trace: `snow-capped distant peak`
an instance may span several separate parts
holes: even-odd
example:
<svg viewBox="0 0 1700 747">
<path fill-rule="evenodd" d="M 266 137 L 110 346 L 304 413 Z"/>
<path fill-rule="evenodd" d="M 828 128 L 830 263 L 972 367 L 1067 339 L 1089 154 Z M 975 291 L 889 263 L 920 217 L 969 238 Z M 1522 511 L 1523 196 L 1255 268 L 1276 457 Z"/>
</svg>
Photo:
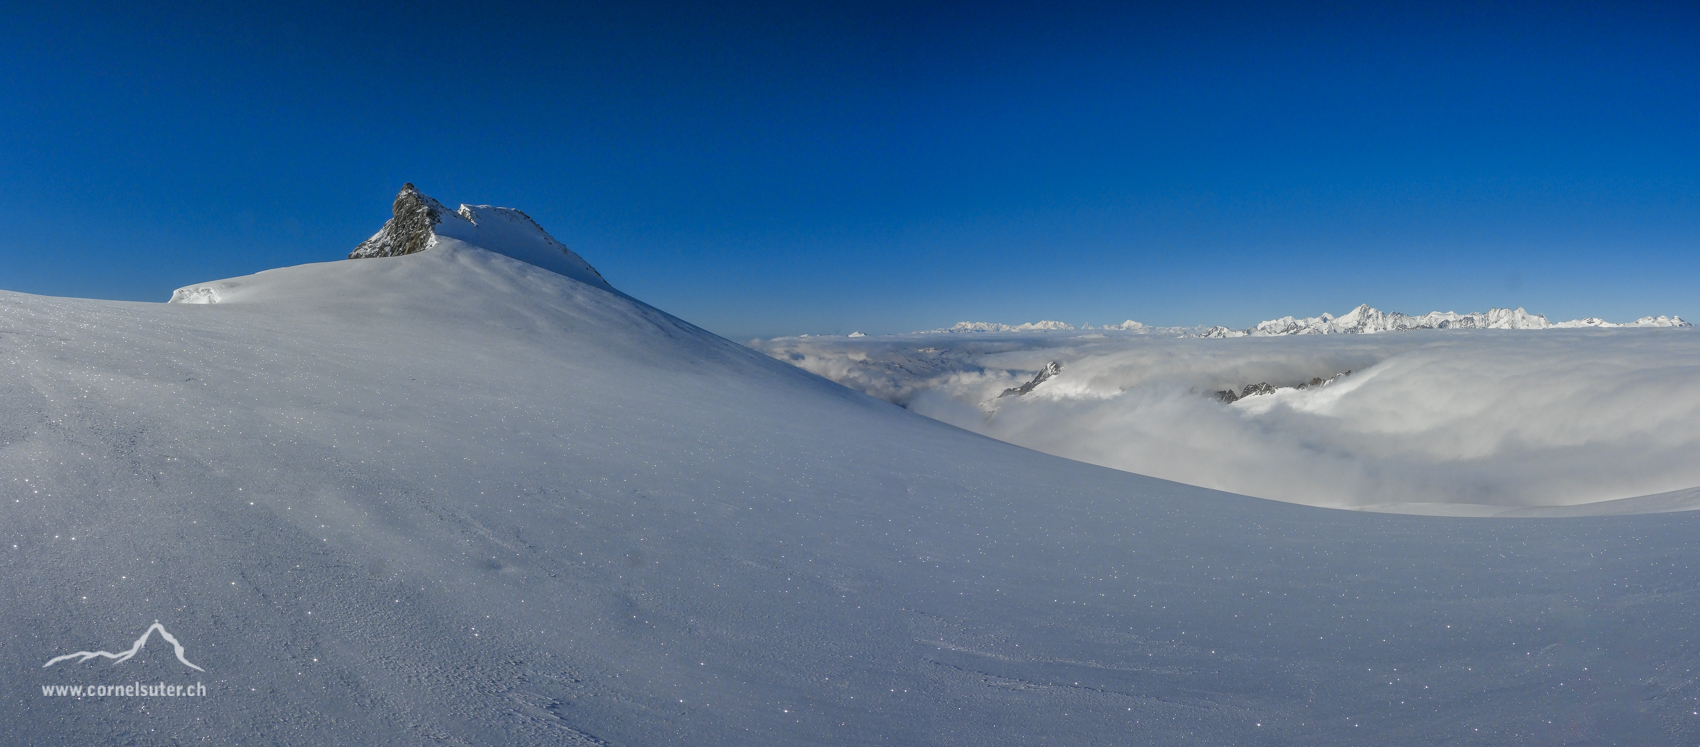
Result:
<svg viewBox="0 0 1700 747">
<path fill-rule="evenodd" d="M 1595 317 L 1554 324 L 1554 328 L 1570 328 L 1593 327 L 1606 328 L 1629 327 L 1650 327 L 1654 328 L 1675 327 L 1689 327 L 1694 326 L 1679 316 L 1650 316 L 1642 317 L 1632 322 L 1624 323 L 1612 323 Z"/>
<path fill-rule="evenodd" d="M 1243 331 L 1217 326 L 1206 331 L 1200 336 L 1211 338 L 1324 334 L 1366 334 L 1417 329 L 1478 329 L 1531 330 L 1585 327 L 1686 327 L 1692 325 L 1678 317 L 1644 317 L 1632 323 L 1616 324 L 1596 318 L 1554 323 L 1541 314 L 1531 314 L 1521 307 L 1513 309 L 1494 308 L 1484 313 L 1431 312 L 1420 316 L 1411 316 L 1396 312 L 1383 312 L 1364 304 L 1338 317 L 1325 313 L 1317 317 L 1297 318 L 1291 316 L 1265 321 Z"/>
<path fill-rule="evenodd" d="M 1043 331 L 1072 331 L 1076 329 L 1075 325 L 1053 320 L 1043 320 L 1038 322 L 1031 322 L 1013 325 L 989 322 L 960 322 L 950 327 L 932 330 L 937 333 L 988 332 L 1020 332 Z"/>
<path fill-rule="evenodd" d="M 407 182 L 400 190 L 393 205 L 393 215 L 375 235 L 360 244 L 347 256 L 350 260 L 402 256 L 427 250 L 440 238 L 448 238 L 527 262 L 589 284 L 605 288 L 612 288 L 591 265 L 554 238 L 524 212 L 513 208 L 462 204 L 457 211 L 451 211 Z"/>
<path fill-rule="evenodd" d="M 915 332 L 915 334 L 962 333 L 1066 333 L 1104 331 L 1147 335 L 1198 336 L 1206 332 L 1206 327 L 1171 327 L 1151 326 L 1129 319 L 1120 323 L 1106 324 L 1096 327 L 1089 323 L 1078 326 L 1060 321 L 1044 320 L 1013 325 L 993 322 L 959 322 L 949 327 Z"/>
</svg>

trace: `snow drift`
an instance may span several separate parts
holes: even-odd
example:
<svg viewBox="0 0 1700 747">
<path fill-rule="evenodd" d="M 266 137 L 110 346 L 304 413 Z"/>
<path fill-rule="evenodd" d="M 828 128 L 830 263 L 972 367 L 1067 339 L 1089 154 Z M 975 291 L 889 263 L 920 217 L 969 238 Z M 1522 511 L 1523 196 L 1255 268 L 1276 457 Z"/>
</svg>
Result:
<svg viewBox="0 0 1700 747">
<path fill-rule="evenodd" d="M 219 294 L 215 304 L 139 304 L 0 294 L 0 622 L 9 677 L 0 698 L 5 743 L 515 744 L 620 745 L 1354 744 L 1599 742 L 1689 745 L 1700 737 L 1689 602 L 1700 589 L 1700 514 L 1493 522 L 1327 511 L 1237 496 L 1072 462 L 973 435 L 865 396 L 710 334 L 606 287 L 513 259 L 522 250 L 437 233 L 421 252 L 293 267 L 196 287 Z M 159 681 L 205 684 L 205 698 L 78 698 L 44 696 L 48 686 Z M 156 620 L 186 647 L 197 673 L 156 644 L 124 662 L 42 663 L 71 652 L 120 646 Z M 1073 362 L 1027 396 L 1068 381 L 1080 368 Z"/>
</svg>

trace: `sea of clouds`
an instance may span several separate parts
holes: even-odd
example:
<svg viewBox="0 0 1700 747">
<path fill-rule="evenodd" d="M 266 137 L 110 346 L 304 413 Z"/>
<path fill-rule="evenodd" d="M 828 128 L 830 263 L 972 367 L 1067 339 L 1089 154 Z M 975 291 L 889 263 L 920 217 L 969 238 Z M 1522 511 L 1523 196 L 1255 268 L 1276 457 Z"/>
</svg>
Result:
<svg viewBox="0 0 1700 747">
<path fill-rule="evenodd" d="M 1504 508 L 1575 505 L 1700 487 L 1700 331 L 1689 328 L 1596 330 L 1424 330 L 1393 333 L 1210 340 L 1121 332 L 930 333 L 852 338 L 804 336 L 750 342 L 753 347 L 855 389 L 972 431 L 1058 456 L 1237 493 L 1320 506 L 1427 513 L 1486 514 Z M 1264 382 L 1281 387 L 1352 371 L 1327 386 L 1280 391 L 1225 404 L 1216 392 Z M 1022 396 L 998 396 L 1032 379 L 1050 360 L 1062 363 L 1061 373 Z"/>
</svg>

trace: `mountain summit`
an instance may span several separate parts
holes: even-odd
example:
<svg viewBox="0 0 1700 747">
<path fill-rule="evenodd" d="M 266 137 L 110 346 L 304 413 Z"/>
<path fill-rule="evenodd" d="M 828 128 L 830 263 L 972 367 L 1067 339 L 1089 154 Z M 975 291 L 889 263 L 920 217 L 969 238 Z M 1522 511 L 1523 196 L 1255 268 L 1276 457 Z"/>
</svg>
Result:
<svg viewBox="0 0 1700 747">
<path fill-rule="evenodd" d="M 513 208 L 462 204 L 456 212 L 419 191 L 411 182 L 403 185 L 393 204 L 393 215 L 376 234 L 361 243 L 348 255 L 349 259 L 396 257 L 425 251 L 444 238 L 452 239 L 518 259 L 592 285 L 611 289 L 610 285 L 591 265 L 554 238 L 524 212 Z"/>
<path fill-rule="evenodd" d="M 393 202 L 393 215 L 375 235 L 359 244 L 347 257 L 353 259 L 399 256 L 425 250 L 433 237 L 433 230 L 450 211 L 440 203 L 418 191 L 413 183 L 405 183 Z"/>
</svg>

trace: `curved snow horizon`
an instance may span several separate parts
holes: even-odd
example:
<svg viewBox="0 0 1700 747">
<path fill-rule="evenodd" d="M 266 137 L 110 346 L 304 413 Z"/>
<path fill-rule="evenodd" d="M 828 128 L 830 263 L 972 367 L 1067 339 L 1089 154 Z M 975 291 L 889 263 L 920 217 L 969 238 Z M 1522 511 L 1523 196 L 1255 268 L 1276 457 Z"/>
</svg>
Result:
<svg viewBox="0 0 1700 747">
<path fill-rule="evenodd" d="M 425 252 L 297 266 L 203 284 L 211 304 L 142 304 L 0 294 L 0 527 L 0 621 L 25 667 L 44 678 L 81 676 L 63 667 L 37 668 L 65 640 L 96 640 L 114 620 L 169 614 L 220 658 L 207 698 L 151 701 L 145 720 L 71 698 L 0 697 L 0 718 L 17 744 L 154 742 L 163 723 L 177 742 L 720 745 L 1304 744 L 1308 745 L 1569 742 L 1693 744 L 1696 655 L 1684 636 L 1700 577 L 1700 513 L 1499 523 L 1319 510 L 1093 466 L 984 437 L 888 404 L 716 336 L 642 302 L 463 240 L 441 235 Z M 1134 369 L 1014 345 L 1035 366 L 981 366 L 980 384 L 1019 384 L 1054 359 L 1059 373 L 1000 404 L 999 419 L 1076 385 Z M 1391 351 L 1319 337 L 1290 362 L 1349 364 Z M 1277 372 L 1281 358 L 1226 373 Z M 1202 393 L 1189 400 L 1241 417 Z"/>
</svg>

